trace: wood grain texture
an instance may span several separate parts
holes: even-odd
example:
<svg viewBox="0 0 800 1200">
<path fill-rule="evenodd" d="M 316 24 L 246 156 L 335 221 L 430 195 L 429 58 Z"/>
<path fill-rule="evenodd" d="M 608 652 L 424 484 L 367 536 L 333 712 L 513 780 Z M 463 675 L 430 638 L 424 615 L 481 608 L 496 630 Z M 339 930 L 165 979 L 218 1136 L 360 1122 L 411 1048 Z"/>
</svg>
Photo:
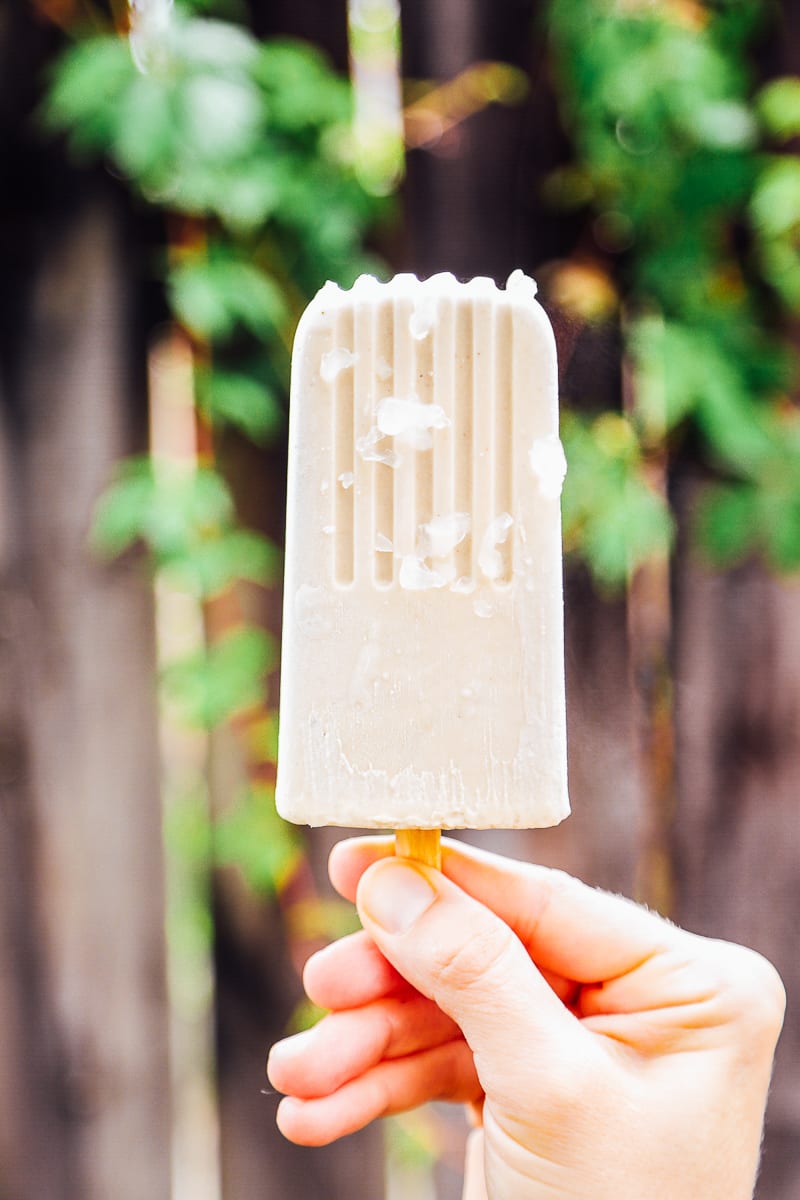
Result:
<svg viewBox="0 0 800 1200">
<path fill-rule="evenodd" d="M 406 829 L 395 831 L 395 852 L 397 856 L 411 859 L 422 864 L 441 870 L 441 834 L 439 830 L 416 829 Z"/>
<path fill-rule="evenodd" d="M 800 1193 L 800 1016 L 791 998 L 800 994 L 800 963 L 796 952 L 800 889 L 800 824 L 797 805 L 800 792 L 800 582 L 773 578 L 755 561 L 728 572 L 711 572 L 692 553 L 679 556 L 676 578 L 675 681 L 676 706 L 677 790 L 672 839 L 672 863 L 676 892 L 675 919 L 697 932 L 740 942 L 761 952 L 779 968 L 790 999 L 779 1047 L 768 1109 L 759 1200 L 789 1200 Z M 691 509 L 695 493 L 690 484 L 681 497 L 685 512 Z"/>
<path fill-rule="evenodd" d="M 170 1188 L 169 1101 L 162 853 L 154 674 L 153 600 L 139 562 L 101 563 L 86 545 L 94 506 L 118 459 L 143 447 L 144 427 L 136 410 L 140 381 L 132 371 L 136 330 L 128 216 L 115 190 L 105 182 L 66 175 L 65 206 L 43 225 L 35 208 L 17 231 L 17 258 L 2 285 L 14 291 L 19 337 L 6 351 L 5 433 L 13 462 L 12 503 L 6 508 L 0 603 L 0 638 L 7 650 L 1 675 L 5 773 L 0 830 L 0 904 L 3 914 L 0 942 L 4 1044 L 0 1110 L 9 1117 L 0 1173 L 2 1200 L 133 1200 L 138 1197 L 167 1200 Z"/>
</svg>

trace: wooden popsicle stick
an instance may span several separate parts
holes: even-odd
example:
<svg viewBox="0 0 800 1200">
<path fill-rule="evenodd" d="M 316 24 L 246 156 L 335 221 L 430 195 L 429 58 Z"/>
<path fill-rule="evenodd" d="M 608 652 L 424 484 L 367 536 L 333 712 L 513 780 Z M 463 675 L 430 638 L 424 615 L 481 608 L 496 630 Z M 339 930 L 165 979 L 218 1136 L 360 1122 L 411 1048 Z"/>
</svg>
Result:
<svg viewBox="0 0 800 1200">
<path fill-rule="evenodd" d="M 441 870 L 441 831 L 437 829 L 401 829 L 395 831 L 395 854 L 400 857 L 408 858 L 425 865 Z"/>
</svg>

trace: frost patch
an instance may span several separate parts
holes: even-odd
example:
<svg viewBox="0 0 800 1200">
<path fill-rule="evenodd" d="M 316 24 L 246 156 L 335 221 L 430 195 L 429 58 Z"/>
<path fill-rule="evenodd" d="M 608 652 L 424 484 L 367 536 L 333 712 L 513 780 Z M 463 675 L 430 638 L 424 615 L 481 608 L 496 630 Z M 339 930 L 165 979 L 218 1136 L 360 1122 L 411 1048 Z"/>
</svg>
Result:
<svg viewBox="0 0 800 1200">
<path fill-rule="evenodd" d="M 489 524 L 484 534 L 479 552 L 478 563 L 480 569 L 486 578 L 493 580 L 499 578 L 503 571 L 503 564 L 502 557 L 497 547 L 504 543 L 513 524 L 513 518 L 509 513 L 505 512 L 495 517 Z"/>
<path fill-rule="evenodd" d="M 473 601 L 473 610 L 476 616 L 483 619 L 491 618 L 495 612 L 495 605 L 492 599 L 485 594 L 478 594 Z"/>
<path fill-rule="evenodd" d="M 396 437 L 410 447 L 421 450 L 432 448 L 432 431 L 450 426 L 451 422 L 440 405 L 424 403 L 414 396 L 404 397 L 389 396 L 383 399 L 378 405 L 376 417 L 378 429 L 382 435 Z"/>
<path fill-rule="evenodd" d="M 441 558 L 451 553 L 465 538 L 469 532 L 471 523 L 470 513 L 457 512 L 435 517 L 429 522 L 419 526 L 419 551 L 423 557 Z"/>
<path fill-rule="evenodd" d="M 322 381 L 328 384 L 333 382 L 341 372 L 354 364 L 357 358 L 356 354 L 344 347 L 337 347 L 323 354 L 320 364 L 320 374 Z"/>
<path fill-rule="evenodd" d="M 567 471 L 567 463 L 562 443 L 556 434 L 549 434 L 535 440 L 529 451 L 528 457 L 530 469 L 537 482 L 540 493 L 544 498 L 554 500 L 560 497 Z"/>
<path fill-rule="evenodd" d="M 429 295 L 423 295 L 416 300 L 413 311 L 409 319 L 409 331 L 413 339 L 421 341 L 429 335 L 435 324 L 436 318 L 436 298 Z"/>
<path fill-rule="evenodd" d="M 444 570 L 435 570 L 426 565 L 422 559 L 415 555 L 406 555 L 402 557 L 399 573 L 399 581 L 400 587 L 406 590 L 426 590 L 445 587 L 452 579 L 455 572 Z"/>
<path fill-rule="evenodd" d="M 400 457 L 394 449 L 380 449 L 378 443 L 382 440 L 384 435 L 377 426 L 373 426 L 369 432 L 356 440 L 355 448 L 364 461 L 373 461 L 385 464 L 392 468 L 396 468 L 401 461 Z"/>
</svg>

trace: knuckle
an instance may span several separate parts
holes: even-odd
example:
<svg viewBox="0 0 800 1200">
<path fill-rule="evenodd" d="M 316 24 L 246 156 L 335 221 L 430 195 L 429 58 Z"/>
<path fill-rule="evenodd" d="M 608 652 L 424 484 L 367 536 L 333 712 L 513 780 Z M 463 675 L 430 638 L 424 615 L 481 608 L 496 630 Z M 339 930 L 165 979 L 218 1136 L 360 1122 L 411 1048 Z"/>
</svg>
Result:
<svg viewBox="0 0 800 1200">
<path fill-rule="evenodd" d="M 562 870 L 552 868 L 548 870 L 542 900 L 538 911 L 532 915 L 531 924 L 533 934 L 541 926 L 551 910 L 558 909 L 562 901 L 569 901 L 575 894 L 579 886 L 574 878 Z"/>
<path fill-rule="evenodd" d="M 439 986 L 448 991 L 459 991 L 470 990 L 478 986 L 483 990 L 492 979 L 504 974 L 507 961 L 514 948 L 515 936 L 509 928 L 499 923 L 473 932 L 466 940 L 454 946 L 444 945 L 437 947 L 434 953 L 433 972 Z"/>
<path fill-rule="evenodd" d="M 776 1040 L 782 1028 L 786 1005 L 786 995 L 784 986 L 778 972 L 770 962 L 754 951 L 747 951 L 748 993 L 748 1009 L 749 1023 L 766 1036 Z"/>
<path fill-rule="evenodd" d="M 747 1031 L 749 1039 L 757 1045 L 772 1047 L 777 1040 L 783 1024 L 786 1005 L 786 992 L 778 971 L 769 961 L 757 952 L 744 947 L 732 946 L 727 965 L 727 992 L 733 1020 Z"/>
</svg>

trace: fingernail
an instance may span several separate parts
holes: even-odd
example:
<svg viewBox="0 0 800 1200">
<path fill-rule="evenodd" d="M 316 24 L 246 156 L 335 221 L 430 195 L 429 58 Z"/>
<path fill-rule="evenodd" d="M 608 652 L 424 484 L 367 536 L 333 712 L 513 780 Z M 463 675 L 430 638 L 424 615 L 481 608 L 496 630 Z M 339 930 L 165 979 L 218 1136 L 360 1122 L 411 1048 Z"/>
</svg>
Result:
<svg viewBox="0 0 800 1200">
<path fill-rule="evenodd" d="M 393 934 L 404 934 L 436 900 L 437 893 L 422 874 L 409 864 L 392 859 L 387 859 L 375 867 L 364 879 L 359 892 L 359 903 L 369 917 L 387 932 Z"/>
<path fill-rule="evenodd" d="M 290 1058 L 305 1051 L 314 1039 L 315 1028 L 311 1027 L 274 1044 L 270 1052 L 270 1057 L 273 1061 L 277 1060 L 282 1062 L 285 1058 Z"/>
</svg>

